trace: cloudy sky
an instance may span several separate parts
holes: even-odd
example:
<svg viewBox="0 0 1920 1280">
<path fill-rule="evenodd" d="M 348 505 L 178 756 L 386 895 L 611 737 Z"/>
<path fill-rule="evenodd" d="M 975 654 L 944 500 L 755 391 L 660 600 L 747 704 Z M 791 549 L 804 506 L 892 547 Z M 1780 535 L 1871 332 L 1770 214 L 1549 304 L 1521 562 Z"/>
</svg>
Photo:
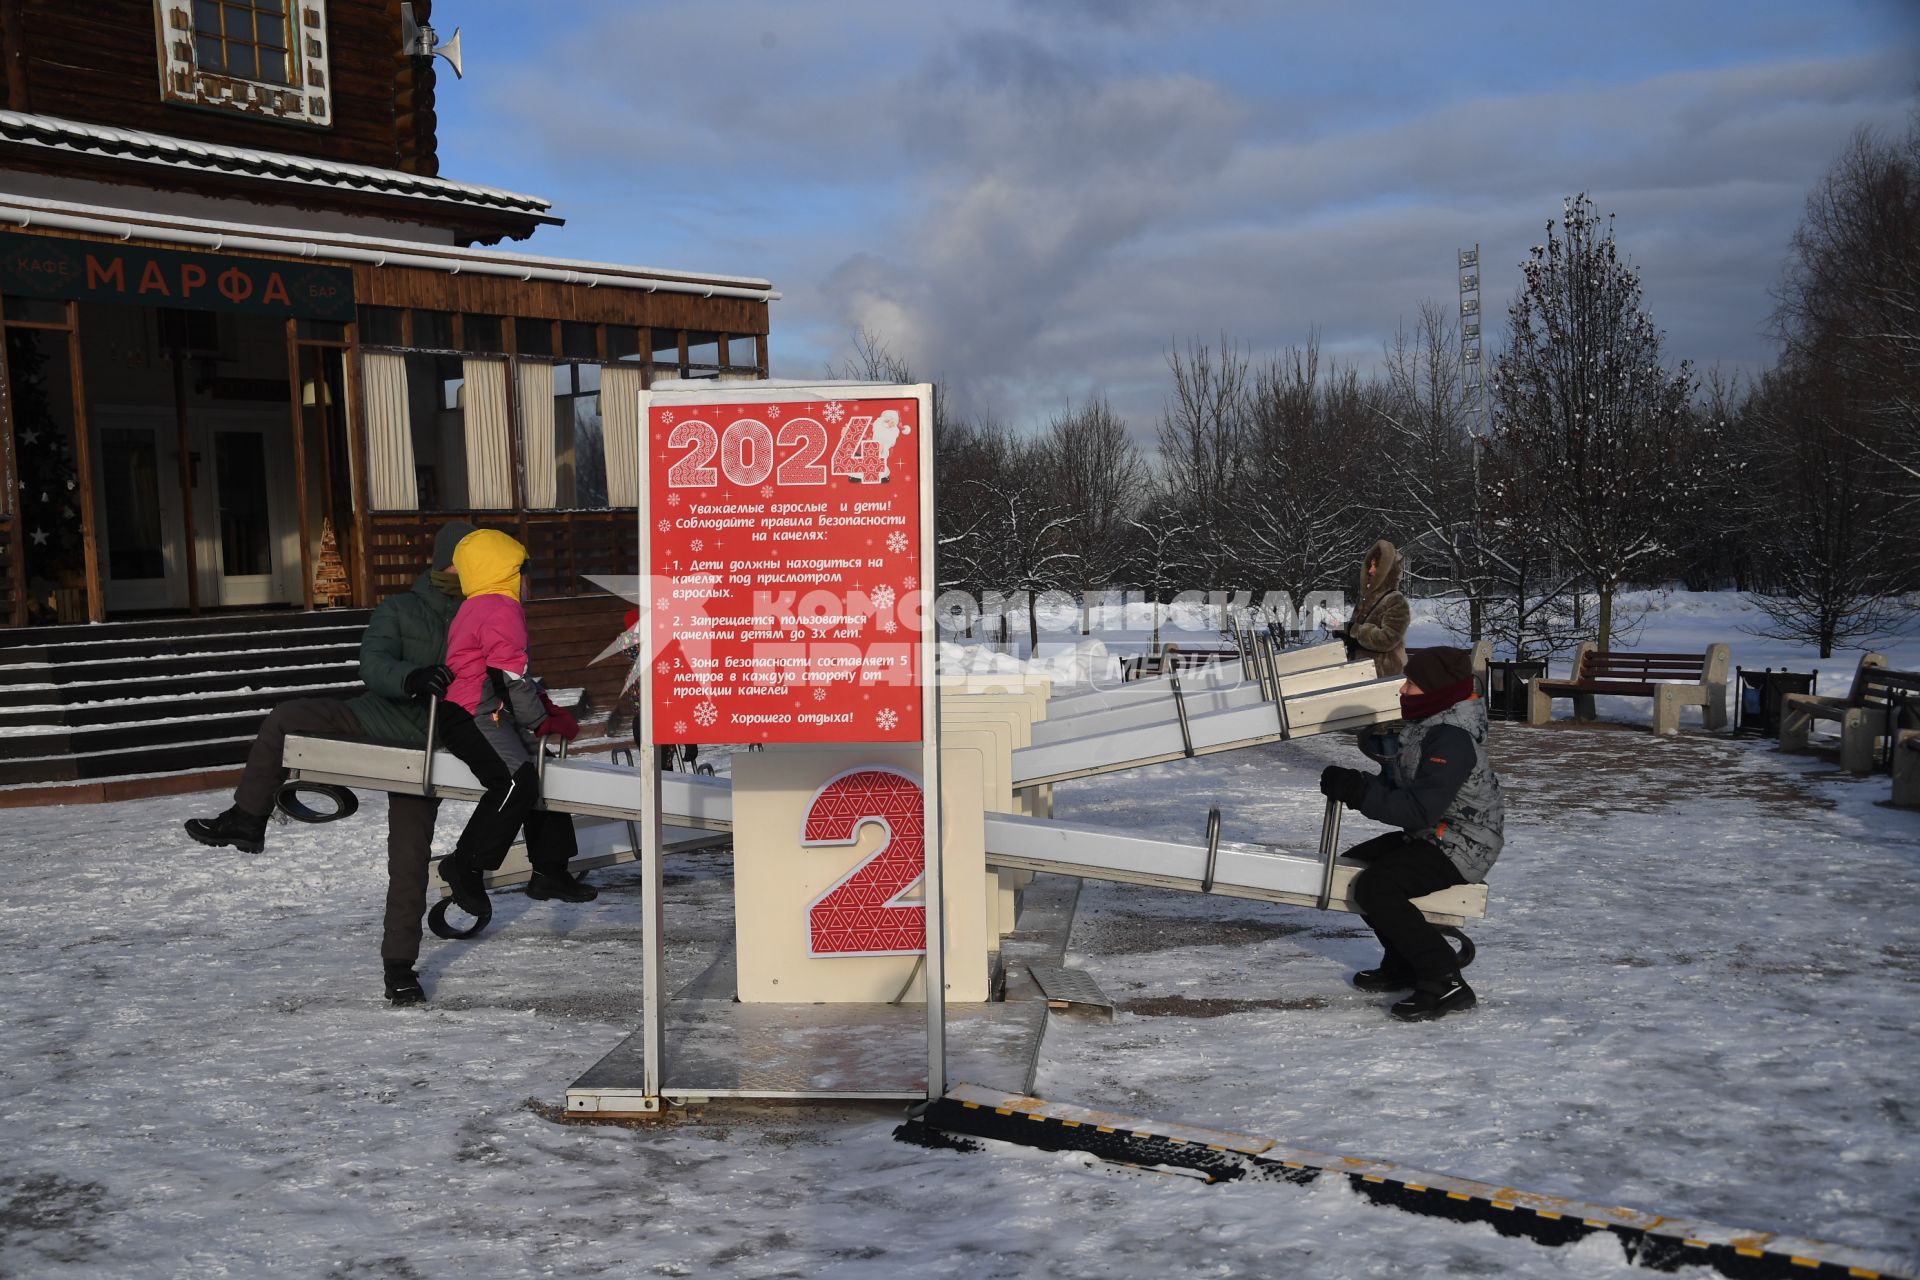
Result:
<svg viewBox="0 0 1920 1280">
<path fill-rule="evenodd" d="M 1453 299 L 1455 249 L 1481 244 L 1489 312 L 1501 313 L 1519 280 L 1518 264 L 1570 193 L 1590 190 L 1645 276 L 1651 308 L 1676 358 L 1749 369 L 1769 360 L 1768 297 L 1808 191 L 1859 126 L 1904 132 L 1920 88 L 1920 0 L 1615 0 L 1607 5 L 1219 0 L 703 0 L 697 2 L 437 0 L 433 17 L 443 39 L 462 26 L 468 78 L 442 76 L 438 102 L 444 175 L 547 195 L 569 225 L 542 231 L 525 247 L 558 255 L 768 277 L 786 296 L 772 310 L 774 374 L 817 377 L 865 326 L 973 411 L 1036 425 L 1068 403 L 1101 392 L 1149 439 L 1164 396 L 1167 349 L 1196 338 L 1273 352 L 1318 330 L 1323 350 L 1368 363 L 1423 297 Z"/>
</svg>

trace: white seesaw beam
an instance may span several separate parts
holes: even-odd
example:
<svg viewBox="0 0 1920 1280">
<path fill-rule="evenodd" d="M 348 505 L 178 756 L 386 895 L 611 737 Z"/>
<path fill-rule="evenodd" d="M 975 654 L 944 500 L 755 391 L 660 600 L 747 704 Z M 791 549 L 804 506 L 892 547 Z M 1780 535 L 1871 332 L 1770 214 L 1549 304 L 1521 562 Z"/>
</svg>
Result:
<svg viewBox="0 0 1920 1280">
<path fill-rule="evenodd" d="M 1266 703 L 1189 718 L 1185 739 L 1177 721 L 1031 746 L 1014 751 L 1014 788 L 1061 782 L 1126 769 L 1328 732 L 1357 729 L 1400 717 L 1398 676 L 1283 698 L 1284 722 L 1276 704 Z"/>
<path fill-rule="evenodd" d="M 1048 705 L 1049 718 L 1033 725 L 1032 742 L 1037 746 L 1065 740 L 1158 725 L 1177 726 L 1180 703 L 1190 718 L 1258 705 L 1265 699 L 1259 682 L 1244 681 L 1231 686 L 1189 692 L 1183 683 L 1181 697 L 1177 700 L 1170 688 L 1161 688 L 1127 706 L 1085 711 L 1063 720 L 1055 717 L 1053 703 Z M 1292 696 L 1376 680 L 1371 660 L 1316 668 L 1280 676 L 1282 696 Z"/>
<path fill-rule="evenodd" d="M 1112 829 L 1011 815 L 989 814 L 986 820 L 987 863 L 990 867 L 1052 873 L 1317 908 L 1326 867 L 1319 859 L 1219 845 L 1209 879 L 1207 847 L 1129 834 Z M 1457 927 L 1468 919 L 1486 916 L 1488 888 L 1482 883 L 1454 887 L 1414 900 L 1428 920 Z M 1347 889 L 1362 865 L 1336 861 L 1328 910 L 1353 911 Z"/>
<path fill-rule="evenodd" d="M 1068 719 L 1092 712 L 1117 709 L 1171 700 L 1171 673 L 1108 687 L 1054 695 L 1048 702 L 1048 721 Z M 1203 665 L 1178 674 L 1182 687 L 1188 694 L 1256 685 L 1260 683 L 1238 658 Z M 1282 677 L 1346 663 L 1344 644 L 1330 643 L 1272 654 L 1272 670 Z"/>
<path fill-rule="evenodd" d="M 286 740 L 282 760 L 294 780 L 417 795 L 427 794 L 423 751 L 353 739 L 295 735 Z M 639 777 L 633 768 L 607 761 L 578 759 L 547 760 L 542 772 L 540 807 L 554 811 L 629 820 L 640 819 Z M 661 776 L 662 812 L 678 826 L 724 831 L 731 828 L 731 787 L 724 779 L 666 771 Z M 477 800 L 485 791 L 468 768 L 449 752 L 435 751 L 430 793 L 443 798 Z"/>
</svg>

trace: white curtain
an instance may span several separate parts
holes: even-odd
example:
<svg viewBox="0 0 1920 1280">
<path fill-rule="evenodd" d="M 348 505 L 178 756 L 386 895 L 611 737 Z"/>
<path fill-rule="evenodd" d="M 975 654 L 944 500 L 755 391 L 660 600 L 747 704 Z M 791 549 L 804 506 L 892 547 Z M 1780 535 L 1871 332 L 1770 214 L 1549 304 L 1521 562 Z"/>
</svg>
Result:
<svg viewBox="0 0 1920 1280">
<path fill-rule="evenodd" d="M 530 509 L 552 509 L 558 501 L 554 412 L 553 367 L 547 363 L 525 362 L 517 365 L 517 386 L 522 440 L 525 454 L 526 504 Z"/>
<path fill-rule="evenodd" d="M 507 509 L 512 507 L 511 458 L 505 363 L 499 360 L 469 358 L 463 361 L 462 399 L 467 478 L 467 506 L 472 509 Z"/>
<path fill-rule="evenodd" d="M 642 385 L 641 369 L 636 366 L 611 364 L 603 367 L 601 377 L 600 406 L 603 422 L 608 503 L 611 507 L 637 507 L 641 466 L 639 396 Z"/>
<path fill-rule="evenodd" d="M 369 483 L 372 508 L 383 510 L 415 510 L 418 506 L 414 453 L 410 421 L 405 357 L 390 354 L 367 353 L 362 356 L 369 445 Z"/>
</svg>

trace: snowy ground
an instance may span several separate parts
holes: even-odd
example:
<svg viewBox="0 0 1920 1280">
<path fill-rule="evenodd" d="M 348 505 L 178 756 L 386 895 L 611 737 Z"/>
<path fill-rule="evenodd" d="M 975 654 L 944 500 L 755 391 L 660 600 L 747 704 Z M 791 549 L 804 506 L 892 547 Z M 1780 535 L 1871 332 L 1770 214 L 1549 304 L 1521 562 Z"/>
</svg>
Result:
<svg viewBox="0 0 1920 1280">
<path fill-rule="evenodd" d="M 891 1141 L 892 1110 L 707 1109 L 658 1128 L 573 1127 L 553 1118 L 565 1087 L 636 1025 L 640 907 L 633 867 L 597 871 L 598 903 L 558 907 L 506 896 L 482 943 L 428 943 L 426 1009 L 390 1011 L 378 996 L 381 798 L 333 828 L 276 827 L 258 859 L 191 845 L 177 825 L 226 801 L 207 797 L 0 813 L 0 1276 L 552 1276 L 631 1275 L 1057 1276 L 1493 1274 L 1542 1277 L 1631 1275 L 1604 1239 L 1562 1251 L 1369 1206 L 1339 1186 L 1222 1185 L 1108 1172 L 1058 1155 L 932 1153 Z M 1601 727 L 1510 728 L 1495 743 L 1511 789 L 1509 849 L 1493 876 L 1492 918 L 1476 926 L 1478 1011 L 1428 1026 L 1398 1026 L 1344 978 L 1376 953 L 1350 917 L 1088 883 L 1070 955 L 1122 1005 L 1111 1025 L 1058 1022 L 1047 1036 L 1039 1092 L 1063 1100 L 1203 1123 L 1525 1188 L 1818 1237 L 1911 1257 L 1920 1251 L 1920 1086 L 1913 1070 L 1920 977 L 1920 815 L 1884 809 L 1885 777 L 1856 781 L 1759 743 Z M 1195 836 L 1210 802 L 1227 813 L 1226 838 L 1311 848 L 1318 829 L 1317 769 L 1349 748 L 1316 740 L 1095 779 L 1060 791 L 1059 817 Z M 670 865 L 669 935 L 707 934 L 725 911 L 725 858 L 701 854 Z"/>
</svg>

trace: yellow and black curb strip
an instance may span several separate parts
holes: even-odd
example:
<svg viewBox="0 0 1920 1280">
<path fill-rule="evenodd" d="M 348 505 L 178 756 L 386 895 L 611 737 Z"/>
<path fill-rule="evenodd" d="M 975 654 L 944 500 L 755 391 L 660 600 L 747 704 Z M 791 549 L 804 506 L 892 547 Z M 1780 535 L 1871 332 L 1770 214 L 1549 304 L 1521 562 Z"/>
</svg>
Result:
<svg viewBox="0 0 1920 1280">
<path fill-rule="evenodd" d="M 1660 1272 L 1704 1266 L 1736 1280 L 1770 1280 L 1774 1277 L 1847 1277 L 1862 1280 L 1920 1280 L 1909 1264 L 1852 1247 L 1759 1231 L 1748 1231 L 1400 1168 L 1389 1162 L 1328 1154 L 1283 1146 L 1270 1139 L 1120 1115 L 961 1084 L 896 1130 L 897 1139 L 935 1148 L 977 1149 L 982 1141 L 1006 1142 L 1051 1151 L 1080 1151 L 1120 1165 L 1201 1173 L 1208 1181 L 1280 1181 L 1301 1185 L 1336 1176 L 1374 1203 L 1452 1221 L 1488 1223 L 1503 1235 L 1527 1238 L 1545 1246 L 1563 1246 L 1602 1232 L 1617 1238 L 1628 1263 Z"/>
</svg>

